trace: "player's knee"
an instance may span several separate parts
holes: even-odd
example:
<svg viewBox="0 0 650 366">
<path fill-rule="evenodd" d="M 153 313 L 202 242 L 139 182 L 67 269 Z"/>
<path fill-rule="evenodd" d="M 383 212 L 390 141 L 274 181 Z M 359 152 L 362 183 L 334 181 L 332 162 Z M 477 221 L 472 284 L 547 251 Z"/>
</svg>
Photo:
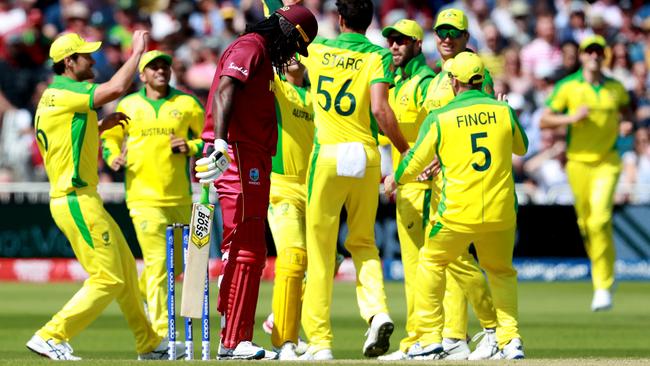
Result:
<svg viewBox="0 0 650 366">
<path fill-rule="evenodd" d="M 306 269 L 307 263 L 307 256 L 305 248 L 295 247 L 288 247 L 279 252 L 276 261 L 276 273 L 282 272 L 284 274 L 288 276 L 302 278 Z"/>
<path fill-rule="evenodd" d="M 95 287 L 100 289 L 102 291 L 113 294 L 118 294 L 124 289 L 125 285 L 125 281 L 123 278 L 119 278 L 115 276 L 103 275 L 101 274 L 97 276 L 91 276 L 88 281 Z"/>
<path fill-rule="evenodd" d="M 612 215 L 602 215 L 596 217 L 590 218 L 586 223 L 588 233 L 600 233 L 605 232 L 611 228 L 612 222 Z"/>
</svg>

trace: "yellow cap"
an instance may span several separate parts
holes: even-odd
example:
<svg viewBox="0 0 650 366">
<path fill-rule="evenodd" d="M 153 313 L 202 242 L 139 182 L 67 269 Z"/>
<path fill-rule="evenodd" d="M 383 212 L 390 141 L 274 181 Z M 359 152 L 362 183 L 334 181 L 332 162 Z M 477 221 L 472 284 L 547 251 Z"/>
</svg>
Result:
<svg viewBox="0 0 650 366">
<path fill-rule="evenodd" d="M 387 38 L 391 32 L 396 32 L 406 36 L 412 37 L 414 39 L 419 40 L 423 40 L 423 36 L 424 32 L 420 25 L 416 22 L 412 20 L 406 19 L 402 19 L 395 23 L 394 25 L 386 27 L 382 30 L 382 35 Z"/>
<path fill-rule="evenodd" d="M 586 37 L 580 44 L 580 50 L 584 51 L 584 50 L 590 46 L 595 45 L 602 47 L 603 49 L 607 47 L 607 45 L 606 41 L 602 36 L 598 35 L 593 35 Z"/>
<path fill-rule="evenodd" d="M 451 9 L 446 9 L 439 12 L 434 28 L 435 29 L 439 28 L 440 26 L 447 25 L 451 26 L 459 30 L 466 31 L 468 28 L 468 20 L 466 15 L 462 10 L 450 8 Z"/>
<path fill-rule="evenodd" d="M 76 33 L 68 33 L 55 39 L 50 48 L 49 54 L 55 64 L 67 57 L 77 53 L 91 53 L 97 51 L 101 46 L 101 42 L 87 42 Z"/>
<path fill-rule="evenodd" d="M 160 58 L 164 59 L 167 63 L 171 65 L 172 61 L 172 57 L 169 55 L 158 50 L 155 50 L 144 53 L 141 57 L 138 67 L 139 71 L 143 72 L 144 69 L 148 64 L 156 59 Z"/>
<path fill-rule="evenodd" d="M 463 83 L 467 83 L 476 84 L 482 83 L 484 79 L 484 65 L 480 58 L 477 54 L 470 52 L 461 52 L 452 59 L 447 60 L 444 64 L 443 70 L 450 73 L 455 78 Z"/>
</svg>

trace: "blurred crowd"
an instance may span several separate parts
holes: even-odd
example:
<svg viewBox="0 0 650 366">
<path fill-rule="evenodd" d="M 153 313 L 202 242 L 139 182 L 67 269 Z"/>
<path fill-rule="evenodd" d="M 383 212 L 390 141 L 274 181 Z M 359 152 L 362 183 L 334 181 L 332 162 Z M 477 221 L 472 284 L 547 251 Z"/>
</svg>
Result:
<svg viewBox="0 0 650 366">
<path fill-rule="evenodd" d="M 630 94 L 635 118 L 620 125 L 618 145 L 624 164 L 620 187 L 641 187 L 639 191 L 624 188 L 617 198 L 618 202 L 650 202 L 647 187 L 650 183 L 650 145 L 647 138 L 650 125 L 650 5 L 642 0 L 546 0 L 539 1 L 517 0 L 376 0 L 376 17 L 366 36 L 376 44 L 387 46 L 380 30 L 402 18 L 414 19 L 426 30 L 423 51 L 432 68 L 439 58 L 432 29 L 434 17 L 441 8 L 450 7 L 463 8 L 469 19 L 470 47 L 480 55 L 493 77 L 495 93 L 507 93 L 510 104 L 517 112 L 530 140 L 527 156 L 513 160 L 517 182 L 523 184 L 533 201 L 544 201 L 551 191 L 555 203 L 570 203 L 572 199 L 569 190 L 554 190 L 555 187 L 566 187 L 565 160 L 565 131 L 539 130 L 539 119 L 546 100 L 557 81 L 579 69 L 578 45 L 584 37 L 594 34 L 603 35 L 608 42 L 605 65 L 607 75 L 621 81 Z M 204 102 L 221 52 L 249 23 L 263 18 L 262 1 L 255 0 L 0 0 L 0 182 L 46 180 L 33 135 L 33 114 L 41 94 L 52 75 L 48 53 L 50 41 L 63 32 L 77 32 L 89 41 L 104 41 L 101 51 L 94 54 L 96 82 L 107 81 L 129 55 L 132 31 L 139 29 L 149 29 L 152 39 L 149 49 L 158 49 L 174 55 L 172 86 L 194 94 Z M 305 0 L 304 4 L 316 14 L 319 21 L 319 34 L 326 37 L 336 37 L 338 29 L 335 0 Z M 100 174 L 103 181 L 121 180 L 105 166 Z M 114 105 L 107 105 L 102 113 L 112 112 Z M 134 90 L 140 87 L 136 81 Z"/>
</svg>

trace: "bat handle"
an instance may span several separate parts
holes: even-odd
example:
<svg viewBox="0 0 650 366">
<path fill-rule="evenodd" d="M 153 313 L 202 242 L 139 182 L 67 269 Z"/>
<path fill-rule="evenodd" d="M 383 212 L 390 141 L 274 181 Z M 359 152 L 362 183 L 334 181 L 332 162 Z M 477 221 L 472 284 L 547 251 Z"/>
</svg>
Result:
<svg viewBox="0 0 650 366">
<path fill-rule="evenodd" d="M 202 189 L 200 201 L 201 204 L 208 204 L 209 202 L 209 184 L 203 184 L 202 187 Z"/>
</svg>

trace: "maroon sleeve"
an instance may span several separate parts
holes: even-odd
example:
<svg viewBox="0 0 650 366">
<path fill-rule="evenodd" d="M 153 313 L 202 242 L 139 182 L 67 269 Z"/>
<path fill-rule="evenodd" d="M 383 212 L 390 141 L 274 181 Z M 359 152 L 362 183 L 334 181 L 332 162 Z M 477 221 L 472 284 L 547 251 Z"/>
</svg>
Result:
<svg viewBox="0 0 650 366">
<path fill-rule="evenodd" d="M 250 40 L 241 39 L 237 44 L 232 47 L 223 55 L 222 64 L 222 68 L 220 76 L 230 76 L 244 83 L 254 74 L 257 68 L 263 62 L 263 54 L 259 44 Z"/>
</svg>

